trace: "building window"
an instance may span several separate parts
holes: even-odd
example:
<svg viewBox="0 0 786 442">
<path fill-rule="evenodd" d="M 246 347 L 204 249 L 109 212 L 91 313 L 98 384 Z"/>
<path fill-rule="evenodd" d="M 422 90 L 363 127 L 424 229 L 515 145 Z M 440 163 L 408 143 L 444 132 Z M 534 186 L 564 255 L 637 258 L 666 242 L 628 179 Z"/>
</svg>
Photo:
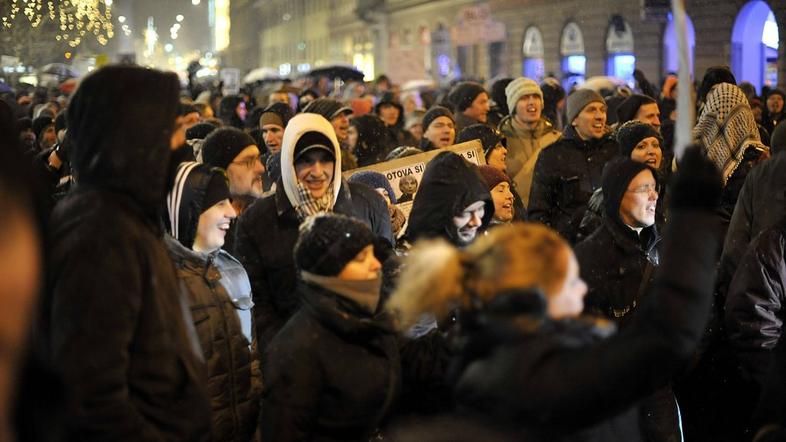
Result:
<svg viewBox="0 0 786 442">
<path fill-rule="evenodd" d="M 560 45 L 560 51 L 562 58 L 561 66 L 562 70 L 562 83 L 564 88 L 569 91 L 575 86 L 582 85 L 586 78 L 586 62 L 585 49 L 582 32 L 578 25 L 574 22 L 569 22 L 563 30 Z"/>
</svg>

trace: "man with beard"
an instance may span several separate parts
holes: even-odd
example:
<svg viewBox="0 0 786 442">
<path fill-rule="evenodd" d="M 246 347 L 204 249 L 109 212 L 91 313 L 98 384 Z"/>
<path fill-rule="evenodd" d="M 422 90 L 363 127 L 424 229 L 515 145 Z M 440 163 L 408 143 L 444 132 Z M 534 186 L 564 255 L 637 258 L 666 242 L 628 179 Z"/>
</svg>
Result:
<svg viewBox="0 0 786 442">
<path fill-rule="evenodd" d="M 225 170 L 229 180 L 233 206 L 239 215 L 256 199 L 261 197 L 263 193 L 263 174 L 265 169 L 262 163 L 260 150 L 251 136 L 237 128 L 225 127 L 216 130 L 206 137 L 202 146 L 202 157 L 205 164 Z M 236 221 L 233 221 L 227 234 L 224 249 L 231 254 L 234 252 L 234 242 Z"/>
<path fill-rule="evenodd" d="M 376 191 L 360 183 L 346 183 L 341 178 L 341 151 L 333 126 L 322 116 L 311 113 L 297 114 L 290 120 L 284 134 L 280 159 L 281 171 L 274 193 L 254 202 L 238 219 L 235 256 L 241 261 L 248 272 L 252 287 L 254 306 L 254 335 L 260 355 L 264 358 L 266 349 L 279 330 L 300 305 L 300 299 L 294 296 L 297 277 L 292 251 L 298 236 L 298 225 L 309 216 L 321 212 L 336 212 L 356 218 L 368 225 L 374 234 L 392 244 L 391 224 L 386 202 Z"/>
</svg>

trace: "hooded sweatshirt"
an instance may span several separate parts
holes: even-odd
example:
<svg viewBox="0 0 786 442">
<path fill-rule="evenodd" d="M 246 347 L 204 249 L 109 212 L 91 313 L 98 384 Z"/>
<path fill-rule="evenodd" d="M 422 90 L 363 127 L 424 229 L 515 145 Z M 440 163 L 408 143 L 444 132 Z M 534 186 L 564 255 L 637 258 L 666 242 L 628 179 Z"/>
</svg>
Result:
<svg viewBox="0 0 786 442">
<path fill-rule="evenodd" d="M 466 207 L 477 201 L 484 201 L 485 210 L 480 230 L 484 230 L 489 225 L 494 213 L 493 201 L 485 183 L 474 165 L 453 152 L 442 152 L 428 163 L 410 214 L 406 236 L 408 241 L 413 242 L 422 238 L 442 237 L 457 246 L 461 245 L 457 235 L 457 229 L 453 223 L 453 217 L 460 215 Z"/>
</svg>

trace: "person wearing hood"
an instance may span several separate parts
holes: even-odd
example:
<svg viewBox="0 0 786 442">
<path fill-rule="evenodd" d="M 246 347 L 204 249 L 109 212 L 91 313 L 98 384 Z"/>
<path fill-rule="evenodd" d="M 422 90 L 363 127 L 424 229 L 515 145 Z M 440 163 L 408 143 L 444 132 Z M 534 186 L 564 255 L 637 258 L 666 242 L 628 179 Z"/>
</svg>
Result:
<svg viewBox="0 0 786 442">
<path fill-rule="evenodd" d="M 661 136 L 653 126 L 633 120 L 629 121 L 618 128 L 615 134 L 620 150 L 620 157 L 627 158 L 646 165 L 657 172 L 660 182 L 665 181 L 664 158 L 662 146 L 663 140 Z M 599 188 L 593 193 L 580 224 L 577 236 L 577 244 L 584 240 L 601 226 L 605 211 L 603 188 Z M 662 226 L 665 221 L 665 204 L 658 204 L 656 208 L 656 223 Z M 662 192 L 658 199 L 664 201 Z"/>
<path fill-rule="evenodd" d="M 256 427 L 258 412 L 258 394 L 252 387 L 252 360 L 249 345 L 251 333 L 251 289 L 248 277 L 240 262 L 222 249 L 230 222 L 237 215 L 231 203 L 228 180 L 222 170 L 193 162 L 180 164 L 174 184 L 167 198 L 167 206 L 170 223 L 165 241 L 171 258 L 175 265 L 180 280 L 187 289 L 194 324 L 207 365 L 207 390 L 211 400 L 212 412 L 211 441 L 248 441 L 252 439 Z"/>
<path fill-rule="evenodd" d="M 693 130 L 693 136 L 703 147 L 707 156 L 715 163 L 723 175 L 724 189 L 723 198 L 719 215 L 728 227 L 737 199 L 748 174 L 758 162 L 769 157 L 769 149 L 762 142 L 746 96 L 736 85 L 729 83 L 721 83 L 712 87 L 705 99 L 703 110 Z"/>
<path fill-rule="evenodd" d="M 277 182 L 275 192 L 256 201 L 240 216 L 237 229 L 235 256 L 242 262 L 250 277 L 254 299 L 254 334 L 260 354 L 264 358 L 264 351 L 280 328 L 298 308 L 300 300 L 295 294 L 296 271 L 291 252 L 296 241 L 299 224 L 309 216 L 321 212 L 334 212 L 353 217 L 367 224 L 376 235 L 393 244 L 390 219 L 385 201 L 378 193 L 364 185 L 344 182 L 341 178 L 341 150 L 330 122 L 321 116 L 313 113 L 302 113 L 290 119 L 284 134 L 280 159 L 281 176 Z"/>
<path fill-rule="evenodd" d="M 535 165 L 528 209 L 529 220 L 540 222 L 553 228 L 571 243 L 575 241 L 579 226 L 589 200 L 592 195 L 601 185 L 601 176 L 604 164 L 617 154 L 618 148 L 617 142 L 609 136 L 606 124 L 606 106 L 602 96 L 596 92 L 588 89 L 578 89 L 567 97 L 567 117 L 570 124 L 559 140 L 540 153 Z"/>
<path fill-rule="evenodd" d="M 405 236 L 407 242 L 412 243 L 425 238 L 443 238 L 458 247 L 464 247 L 473 242 L 478 234 L 486 230 L 494 214 L 494 204 L 486 184 L 475 166 L 453 152 L 442 152 L 431 160 L 427 165 L 409 216 L 408 226 Z"/>
<path fill-rule="evenodd" d="M 488 165 L 480 165 L 478 169 L 486 184 L 494 203 L 494 215 L 491 221 L 491 225 L 503 224 L 507 224 L 513 221 L 515 216 L 514 195 L 512 191 L 511 181 L 503 171 Z"/>
<path fill-rule="evenodd" d="M 172 148 L 182 144 L 174 138 L 185 136 L 177 131 L 179 80 L 175 74 L 140 67 L 110 66 L 95 71 L 82 80 L 68 107 L 68 134 L 74 138 L 70 158 L 76 185 L 54 210 L 50 224 L 47 284 L 41 317 L 40 342 L 53 365 L 59 368 L 71 399 L 67 417 L 71 440 L 100 441 L 184 440 L 207 440 L 210 436 L 210 404 L 205 391 L 204 357 L 193 329 L 186 294 L 181 292 L 176 271 L 167 253 L 161 225 L 168 184 L 167 170 Z M 117 113 L 117 102 L 126 103 L 123 112 Z"/>
<path fill-rule="evenodd" d="M 635 320 L 617 335 L 609 321 L 581 316 L 586 286 L 580 275 L 581 269 L 568 243 L 553 230 L 539 224 L 517 223 L 496 228 L 462 251 L 439 240 L 417 245 L 406 259 L 398 287 L 385 306 L 396 316 L 399 329 L 404 329 L 427 313 L 443 319 L 458 306 L 459 347 L 454 354 L 447 380 L 453 389 L 458 418 L 516 434 L 515 440 L 540 441 L 573 440 L 600 441 L 644 441 L 639 402 L 664 385 L 689 362 L 702 338 L 710 308 L 719 229 L 713 213 L 721 194 L 720 176 L 714 166 L 696 149 L 686 152 L 673 193 L 673 229 L 665 238 L 663 263 Z"/>
<path fill-rule="evenodd" d="M 385 93 L 378 104 L 374 107 L 374 113 L 383 121 L 387 130 L 390 134 L 389 136 L 394 140 L 393 144 L 397 146 L 402 145 L 415 145 L 416 141 L 413 136 L 406 131 L 404 127 L 405 119 L 404 108 L 399 102 L 394 101 L 392 93 Z"/>
<path fill-rule="evenodd" d="M 506 159 L 507 166 L 506 172 L 515 184 L 516 191 L 520 194 L 524 207 L 528 207 L 532 183 L 533 173 L 538 156 L 543 149 L 558 140 L 561 134 L 542 114 L 544 104 L 542 90 L 535 81 L 525 77 L 521 77 L 512 81 L 505 89 L 507 102 L 510 113 L 501 121 L 499 126 L 507 141 L 508 153 Z"/>
<path fill-rule="evenodd" d="M 490 101 L 489 96 L 481 84 L 469 81 L 465 81 L 455 85 L 448 95 L 448 102 L 451 103 L 455 117 L 456 132 L 458 133 L 465 127 L 475 124 L 488 124 L 488 114 L 490 110 Z"/>
<path fill-rule="evenodd" d="M 420 144 L 420 148 L 424 151 L 428 151 L 453 145 L 457 132 L 454 116 L 450 110 L 441 106 L 434 106 L 426 112 L 422 119 L 423 135 Z"/>
<path fill-rule="evenodd" d="M 219 110 L 217 117 L 222 121 L 224 125 L 241 130 L 244 128 L 244 122 L 248 113 L 245 100 L 239 95 L 228 95 L 221 98 L 218 108 Z"/>
<path fill-rule="evenodd" d="M 302 300 L 302 304 L 268 346 L 268 357 L 263 359 L 263 377 L 265 381 L 260 426 L 264 440 L 287 441 L 314 440 L 370 440 L 392 409 L 400 393 L 402 380 L 401 362 L 396 335 L 389 316 L 376 314 L 380 298 L 382 258 L 375 246 L 376 236 L 363 222 L 341 214 L 320 213 L 309 217 L 303 222 L 292 254 L 298 271 L 298 282 L 292 295 Z"/>
<path fill-rule="evenodd" d="M 353 174 L 348 180 L 349 184 L 355 182 L 365 184 L 382 195 L 386 202 L 390 216 L 393 237 L 397 239 L 404 233 L 407 219 L 403 212 L 396 205 L 398 202 L 395 193 L 392 188 L 389 181 L 385 176 L 378 172 L 372 171 L 361 171 Z"/>
<path fill-rule="evenodd" d="M 340 101 L 330 98 L 317 98 L 310 103 L 303 109 L 302 113 L 312 113 L 320 115 L 330 122 L 342 151 L 342 162 L 340 165 L 342 170 L 349 170 L 357 168 L 357 160 L 354 155 L 349 149 L 348 144 L 349 129 L 350 125 L 349 119 L 352 114 L 352 108 L 343 105 Z"/>
<path fill-rule="evenodd" d="M 351 119 L 348 140 L 349 151 L 353 152 L 357 160 L 358 167 L 363 167 L 372 165 L 377 163 L 384 162 L 391 149 L 397 145 L 393 134 L 380 117 L 372 114 L 367 114 Z"/>
<path fill-rule="evenodd" d="M 456 144 L 474 140 L 479 140 L 483 148 L 486 165 L 491 167 L 508 177 L 507 172 L 507 139 L 501 132 L 486 125 L 476 124 L 463 129 L 456 140 Z M 518 193 L 516 186 L 509 178 L 505 178 L 509 185 L 507 190 L 513 195 L 514 201 L 513 211 L 515 215 L 515 219 L 524 221 L 526 218 L 526 211 L 525 206 L 521 197 Z"/>
<path fill-rule="evenodd" d="M 777 125 L 786 119 L 786 111 L 784 111 L 786 102 L 786 92 L 779 88 L 774 88 L 767 94 L 766 101 L 766 112 L 764 116 L 764 126 L 768 133 L 772 133 Z"/>
<path fill-rule="evenodd" d="M 198 162 L 203 162 L 202 155 L 202 149 L 205 138 L 218 128 L 214 125 L 206 122 L 197 123 L 185 131 L 186 139 L 186 143 L 192 148 L 194 159 Z"/>
</svg>

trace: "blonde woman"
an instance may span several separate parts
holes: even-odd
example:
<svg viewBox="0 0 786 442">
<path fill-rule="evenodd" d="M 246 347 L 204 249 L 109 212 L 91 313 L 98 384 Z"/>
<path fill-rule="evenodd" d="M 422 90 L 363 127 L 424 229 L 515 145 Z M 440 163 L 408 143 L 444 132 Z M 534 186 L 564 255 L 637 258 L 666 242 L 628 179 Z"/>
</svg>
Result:
<svg viewBox="0 0 786 442">
<path fill-rule="evenodd" d="M 655 301 L 642 306 L 637 321 L 618 335 L 608 322 L 580 316 L 586 291 L 572 248 L 555 231 L 538 224 L 513 224 L 496 228 L 462 251 L 439 240 L 416 245 L 400 278 L 400 285 L 386 306 L 398 315 L 399 325 L 404 330 L 426 312 L 442 318 L 452 309 L 459 307 L 460 346 L 453 362 L 453 386 L 458 409 L 474 419 L 506 429 L 522 440 L 584 440 L 629 441 L 642 440 L 637 401 L 665 385 L 670 377 L 684 365 L 700 340 L 709 312 L 713 282 L 713 268 L 720 241 L 712 211 L 720 199 L 721 183 L 717 169 L 693 149 L 681 166 L 682 174 L 674 185 L 672 205 L 674 229 L 665 235 L 663 262 L 649 298 Z"/>
</svg>

